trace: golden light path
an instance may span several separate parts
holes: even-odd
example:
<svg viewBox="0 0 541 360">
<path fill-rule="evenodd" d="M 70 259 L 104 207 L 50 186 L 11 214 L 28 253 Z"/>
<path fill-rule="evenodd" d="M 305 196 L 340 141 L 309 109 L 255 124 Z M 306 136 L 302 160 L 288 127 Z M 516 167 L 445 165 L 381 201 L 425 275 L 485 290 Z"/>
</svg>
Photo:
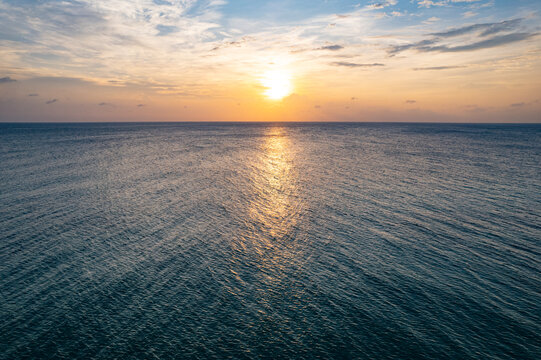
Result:
<svg viewBox="0 0 541 360">
<path fill-rule="evenodd" d="M 280 100 L 292 93 L 293 87 L 290 74 L 284 70 L 271 70 L 266 72 L 260 80 L 261 84 L 265 88 L 264 95 L 268 98 L 272 100 Z"/>
<path fill-rule="evenodd" d="M 232 244 L 233 253 L 230 270 L 234 277 L 226 286 L 227 291 L 234 296 L 238 296 L 257 281 L 258 285 L 254 290 L 254 301 L 261 305 L 255 315 L 267 323 L 276 324 L 284 320 L 272 308 L 273 303 L 284 296 L 288 298 L 291 305 L 297 307 L 301 306 L 306 292 L 304 287 L 291 286 L 291 272 L 298 273 L 303 272 L 307 248 L 305 244 L 307 238 L 296 230 L 302 221 L 304 202 L 299 195 L 299 176 L 294 165 L 297 151 L 287 128 L 276 126 L 269 126 L 261 137 L 260 146 L 255 148 L 254 156 L 249 159 L 247 178 L 250 191 L 245 210 L 244 226 Z M 283 323 L 279 326 L 287 327 L 288 323 Z"/>
</svg>

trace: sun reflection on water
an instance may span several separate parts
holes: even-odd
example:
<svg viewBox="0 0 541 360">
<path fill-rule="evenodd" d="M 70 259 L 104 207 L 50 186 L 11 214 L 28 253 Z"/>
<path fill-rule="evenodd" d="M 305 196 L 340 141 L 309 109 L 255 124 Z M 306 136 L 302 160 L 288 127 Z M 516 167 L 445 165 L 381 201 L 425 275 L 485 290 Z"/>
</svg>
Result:
<svg viewBox="0 0 541 360">
<path fill-rule="evenodd" d="M 232 244 L 232 252 L 230 271 L 232 275 L 226 286 L 228 292 L 236 297 L 240 294 L 251 294 L 243 302 L 256 303 L 255 308 L 259 309 L 256 315 L 265 324 L 287 327 L 285 323 L 280 325 L 282 318 L 273 310 L 273 304 L 283 302 L 286 297 L 287 303 L 294 307 L 301 306 L 304 295 L 302 286 L 292 285 L 292 279 L 301 278 L 308 257 L 306 244 L 307 238 L 302 228 L 303 209 L 305 202 L 300 194 L 300 175 L 295 165 L 296 152 L 300 151 L 294 142 L 289 128 L 273 127 L 265 130 L 260 143 L 253 151 L 254 156 L 246 160 L 246 188 L 242 215 L 242 224 Z"/>
<path fill-rule="evenodd" d="M 248 177 L 247 200 L 245 209 L 243 230 L 238 234 L 237 243 L 233 245 L 236 251 L 256 262 L 260 268 L 269 273 L 274 273 L 287 263 L 287 259 L 295 256 L 298 231 L 297 227 L 302 210 L 302 205 L 298 193 L 298 186 L 299 180 L 294 165 L 294 148 L 284 128 L 277 127 L 267 129 L 258 148 L 254 149 L 255 156 L 248 161 L 249 172 Z"/>
<path fill-rule="evenodd" d="M 254 181 L 256 192 L 255 200 L 252 204 L 250 214 L 252 222 L 260 225 L 268 240 L 280 240 L 286 237 L 295 223 L 298 210 L 295 203 L 296 195 L 296 180 L 293 172 L 288 139 L 280 128 L 270 130 L 262 147 L 261 156 L 259 160 L 259 171 L 255 174 Z"/>
</svg>

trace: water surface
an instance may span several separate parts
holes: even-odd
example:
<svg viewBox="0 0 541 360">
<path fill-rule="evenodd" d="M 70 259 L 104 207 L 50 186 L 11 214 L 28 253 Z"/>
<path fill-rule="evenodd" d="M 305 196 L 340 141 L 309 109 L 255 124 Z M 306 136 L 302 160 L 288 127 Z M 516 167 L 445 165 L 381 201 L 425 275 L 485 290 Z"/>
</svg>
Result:
<svg viewBox="0 0 541 360">
<path fill-rule="evenodd" d="M 97 359 L 128 358 L 223 358 L 492 359 L 541 359 L 541 126 L 507 125 L 363 124 L 178 124 L 0 124 L 0 358 L 93 358 Z"/>
</svg>

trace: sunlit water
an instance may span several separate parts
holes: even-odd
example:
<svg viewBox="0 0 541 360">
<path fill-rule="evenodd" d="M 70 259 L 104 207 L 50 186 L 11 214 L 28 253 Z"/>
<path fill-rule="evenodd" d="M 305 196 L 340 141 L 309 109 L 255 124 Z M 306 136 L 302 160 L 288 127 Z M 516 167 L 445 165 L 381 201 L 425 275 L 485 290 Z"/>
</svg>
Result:
<svg viewBox="0 0 541 360">
<path fill-rule="evenodd" d="M 541 126 L 321 124 L 226 124 L 114 124 L 58 125 L 0 125 L 0 358 L 123 358 L 210 358 L 509 359 L 541 359 Z"/>
</svg>

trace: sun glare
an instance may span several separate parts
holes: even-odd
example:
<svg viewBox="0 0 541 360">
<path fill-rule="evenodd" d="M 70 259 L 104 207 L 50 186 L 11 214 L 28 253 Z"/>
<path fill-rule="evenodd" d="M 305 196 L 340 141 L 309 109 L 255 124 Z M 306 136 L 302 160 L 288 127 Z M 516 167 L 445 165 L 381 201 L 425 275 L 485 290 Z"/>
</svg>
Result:
<svg viewBox="0 0 541 360">
<path fill-rule="evenodd" d="M 261 83 L 265 89 L 264 94 L 266 97 L 272 100 L 280 100 L 292 93 L 293 88 L 290 75 L 286 72 L 282 71 L 274 70 L 266 72 L 261 79 Z"/>
</svg>

